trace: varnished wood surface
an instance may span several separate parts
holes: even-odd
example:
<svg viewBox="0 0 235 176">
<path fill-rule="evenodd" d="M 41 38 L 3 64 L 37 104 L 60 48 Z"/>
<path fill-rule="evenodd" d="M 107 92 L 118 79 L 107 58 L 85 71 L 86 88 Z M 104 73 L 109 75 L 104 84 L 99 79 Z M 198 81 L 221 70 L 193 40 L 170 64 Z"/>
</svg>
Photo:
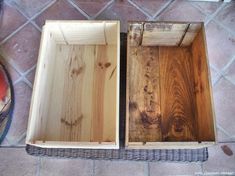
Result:
<svg viewBox="0 0 235 176">
<path fill-rule="evenodd" d="M 206 43 L 204 33 L 202 29 L 197 35 L 192 45 L 192 54 L 193 60 L 194 74 L 195 78 L 194 78 L 196 102 L 197 111 L 198 131 L 198 137 L 199 141 L 205 141 L 203 140 L 214 141 L 215 139 L 215 130 L 213 118 L 214 114 L 212 103 L 213 102 L 212 97 L 212 92 L 210 83 L 211 83 L 209 70 L 208 66 L 209 66 L 207 58 Z"/>
<path fill-rule="evenodd" d="M 204 142 L 215 141 L 215 137 L 211 93 L 206 50 L 206 43 L 204 39 L 203 27 L 202 23 L 143 22 L 134 22 L 130 24 L 128 36 L 127 69 L 127 96 L 126 100 L 127 104 L 126 117 L 127 120 L 126 125 L 126 146 L 135 146 L 145 145 L 147 149 L 149 145 L 153 146 L 160 142 Z M 152 58 L 155 62 L 148 64 L 149 58 Z"/>
<path fill-rule="evenodd" d="M 160 67 L 161 106 L 162 123 L 161 124 L 163 135 L 163 141 L 195 141 L 197 138 L 197 132 L 195 112 L 195 103 L 193 73 L 192 57 L 190 52 L 190 48 L 174 47 L 159 47 Z"/>
<path fill-rule="evenodd" d="M 129 107 L 128 105 L 130 119 L 129 124 L 130 124 L 129 129 L 130 141 L 161 141 L 162 139 L 160 127 L 160 101 L 159 66 L 158 47 L 130 47 L 129 50 L 130 57 L 128 60 L 129 76 L 128 74 L 129 96 Z"/>
<path fill-rule="evenodd" d="M 138 142 L 171 141 L 193 141 L 197 139 L 197 132 L 195 116 L 195 105 L 192 58 L 191 57 L 190 48 L 170 47 L 146 47 L 140 46 L 138 47 L 129 47 L 128 70 L 128 88 L 129 96 L 128 94 L 129 122 L 129 138 L 130 142 Z"/>
</svg>

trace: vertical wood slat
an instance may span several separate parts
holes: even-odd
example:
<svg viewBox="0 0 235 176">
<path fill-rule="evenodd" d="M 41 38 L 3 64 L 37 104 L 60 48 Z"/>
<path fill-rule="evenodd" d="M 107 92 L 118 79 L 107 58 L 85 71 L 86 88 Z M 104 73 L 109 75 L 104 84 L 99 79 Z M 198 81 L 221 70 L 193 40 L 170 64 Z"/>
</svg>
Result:
<svg viewBox="0 0 235 176">
<path fill-rule="evenodd" d="M 129 93 L 128 98 L 127 107 L 129 111 L 129 140 L 134 142 L 139 141 L 145 142 L 150 141 L 161 141 L 162 139 L 160 127 L 160 98 L 159 75 L 159 68 L 158 47 L 143 47 L 129 47 L 128 67 L 129 70 L 127 75 L 128 79 L 128 91 Z"/>
<path fill-rule="evenodd" d="M 189 48 L 171 47 L 160 47 L 159 51 L 160 53 L 160 76 L 161 98 L 162 131 L 164 135 L 163 141 L 193 141 L 197 140 L 197 133 L 195 111 L 194 86 L 193 77 L 193 68 L 191 54 Z"/>
<path fill-rule="evenodd" d="M 196 99 L 197 115 L 199 133 L 198 134 L 199 141 L 205 141 L 203 140 L 214 141 L 215 139 L 215 130 L 213 118 L 214 116 L 212 102 L 213 102 L 212 97 L 212 92 L 210 82 L 210 75 L 208 66 L 209 66 L 207 58 L 206 43 L 204 33 L 204 27 L 197 35 L 192 45 L 192 53 L 194 70 L 195 92 Z"/>
</svg>

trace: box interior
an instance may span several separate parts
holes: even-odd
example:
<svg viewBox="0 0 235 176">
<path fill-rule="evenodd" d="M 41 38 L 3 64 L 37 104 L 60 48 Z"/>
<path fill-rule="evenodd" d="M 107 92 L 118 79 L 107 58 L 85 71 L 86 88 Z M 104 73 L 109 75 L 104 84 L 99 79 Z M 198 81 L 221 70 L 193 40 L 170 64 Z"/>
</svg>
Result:
<svg viewBox="0 0 235 176">
<path fill-rule="evenodd" d="M 210 74 L 208 70 L 207 55 L 203 24 L 201 23 L 181 23 L 149 22 L 143 23 L 137 22 L 129 23 L 128 38 L 127 75 L 127 105 L 126 114 L 127 118 L 126 141 L 126 146 L 137 145 L 155 144 L 153 142 L 192 142 L 199 143 L 207 141 L 215 141 L 212 100 L 211 99 Z"/>
<path fill-rule="evenodd" d="M 88 145 L 92 144 L 111 145 L 118 146 L 118 93 L 119 41 L 119 23 L 114 21 L 106 22 L 94 22 L 76 21 L 62 22 L 52 21 L 45 24 L 43 30 L 40 53 L 35 82 L 34 91 L 31 107 L 29 125 L 27 137 L 27 142 L 42 145 L 54 145 L 59 144 L 59 146 L 67 145 Z"/>
</svg>

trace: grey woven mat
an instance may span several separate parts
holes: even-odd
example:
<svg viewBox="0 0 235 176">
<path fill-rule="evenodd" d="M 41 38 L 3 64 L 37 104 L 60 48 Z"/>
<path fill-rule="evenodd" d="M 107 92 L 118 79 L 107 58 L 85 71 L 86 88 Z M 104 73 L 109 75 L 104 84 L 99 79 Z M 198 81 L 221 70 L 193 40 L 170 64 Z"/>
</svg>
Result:
<svg viewBox="0 0 235 176">
<path fill-rule="evenodd" d="M 191 149 L 186 149 L 168 150 L 164 149 L 160 150 L 159 149 L 153 150 L 136 150 L 138 149 L 133 150 L 124 148 L 125 134 L 125 108 L 126 104 L 125 101 L 126 91 L 125 93 L 126 84 L 125 79 L 126 81 L 126 34 L 121 34 L 121 55 L 120 66 L 121 64 L 120 73 L 120 128 L 120 150 L 94 149 L 78 149 L 46 148 L 42 148 L 29 145 L 26 146 L 26 150 L 28 154 L 36 156 L 63 157 L 61 158 L 82 158 L 86 159 L 109 160 L 124 160 L 147 161 L 178 161 L 189 162 L 206 161 L 208 158 L 208 153 L 207 148 L 197 149 L 189 150 Z"/>
</svg>

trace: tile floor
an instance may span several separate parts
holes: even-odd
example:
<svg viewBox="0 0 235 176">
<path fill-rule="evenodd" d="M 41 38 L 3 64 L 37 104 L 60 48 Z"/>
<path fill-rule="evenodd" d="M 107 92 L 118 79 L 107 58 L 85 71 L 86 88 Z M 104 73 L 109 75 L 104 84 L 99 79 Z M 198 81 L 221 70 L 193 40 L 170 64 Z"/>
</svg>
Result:
<svg viewBox="0 0 235 176">
<path fill-rule="evenodd" d="M 5 0 L 3 19 L 0 28 L 0 58 L 5 58 L 6 64 L 13 79 L 16 97 L 16 103 L 12 125 L 7 136 L 0 149 L 0 175 L 6 176 L 57 175 L 134 175 L 138 176 L 171 175 L 235 175 L 235 63 L 235 2 L 227 3 L 197 2 L 178 0 L 120 0 L 118 1 L 110 0 Z M 139 162 L 121 162 L 77 160 L 73 160 L 38 158 L 27 155 L 24 150 L 29 107 L 40 39 L 41 28 L 46 19 L 117 19 L 121 20 L 121 30 L 126 32 L 126 25 L 128 20 L 149 20 L 153 21 L 162 20 L 191 21 L 205 21 L 206 27 L 208 49 L 213 85 L 214 100 L 219 144 L 209 148 L 209 161 L 202 163 L 169 163 L 159 162 L 155 163 Z"/>
</svg>

